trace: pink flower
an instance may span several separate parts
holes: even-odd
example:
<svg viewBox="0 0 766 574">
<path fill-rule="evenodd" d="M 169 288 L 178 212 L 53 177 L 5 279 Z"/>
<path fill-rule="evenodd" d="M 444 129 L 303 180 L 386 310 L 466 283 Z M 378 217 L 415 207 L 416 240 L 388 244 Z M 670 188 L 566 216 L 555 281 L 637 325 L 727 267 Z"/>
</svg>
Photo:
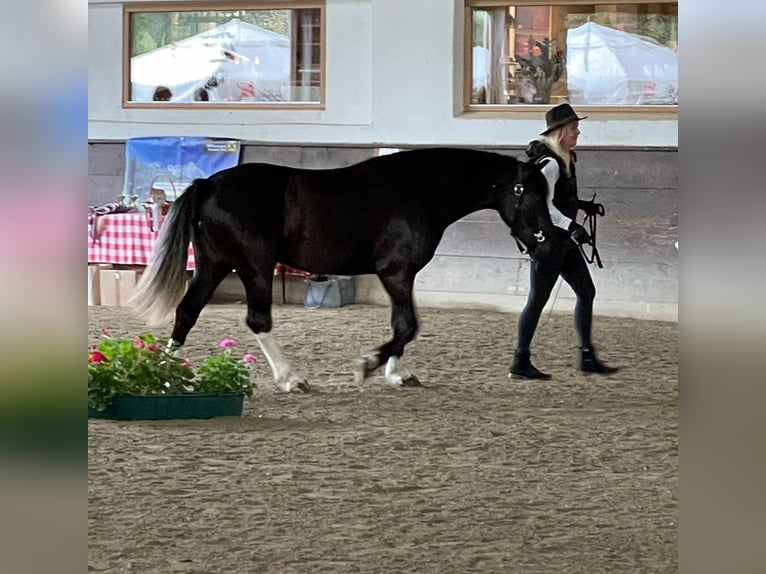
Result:
<svg viewBox="0 0 766 574">
<path fill-rule="evenodd" d="M 158 344 L 157 343 L 153 343 L 147 347 L 149 351 L 155 352 L 159 350 L 160 348 Z"/>
<path fill-rule="evenodd" d="M 248 353 L 243 356 L 242 360 L 244 363 L 248 363 L 252 364 L 256 363 L 256 357 L 249 353 Z"/>
<path fill-rule="evenodd" d="M 146 347 L 146 346 L 145 342 L 141 339 L 142 338 L 136 337 L 133 342 L 133 344 L 135 348 L 142 349 Z"/>
<path fill-rule="evenodd" d="M 101 352 L 96 350 L 89 353 L 88 359 L 89 363 L 104 363 L 108 362 L 107 357 Z"/>
<path fill-rule="evenodd" d="M 182 366 L 187 368 L 191 368 L 192 367 L 192 363 L 190 360 L 186 359 L 184 359 L 182 363 Z"/>
<path fill-rule="evenodd" d="M 111 337 L 111 333 L 107 330 L 108 329 L 102 328 L 101 333 L 103 337 L 109 338 Z"/>
<path fill-rule="evenodd" d="M 234 340 L 232 339 L 224 339 L 219 343 L 219 347 L 224 349 L 232 347 L 236 344 Z"/>
</svg>

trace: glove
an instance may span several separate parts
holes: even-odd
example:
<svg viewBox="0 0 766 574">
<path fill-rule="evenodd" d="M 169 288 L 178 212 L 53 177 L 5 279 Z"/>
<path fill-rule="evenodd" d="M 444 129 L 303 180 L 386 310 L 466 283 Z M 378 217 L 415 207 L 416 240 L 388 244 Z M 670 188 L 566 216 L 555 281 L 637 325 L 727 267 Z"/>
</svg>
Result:
<svg viewBox="0 0 766 574">
<path fill-rule="evenodd" d="M 593 200 L 587 201 L 579 200 L 578 208 L 585 213 L 590 216 L 598 215 L 603 216 L 605 212 L 603 204 L 594 202 Z"/>
<path fill-rule="evenodd" d="M 568 227 L 568 230 L 573 241 L 578 245 L 590 243 L 590 237 L 584 227 L 573 220 Z"/>
</svg>

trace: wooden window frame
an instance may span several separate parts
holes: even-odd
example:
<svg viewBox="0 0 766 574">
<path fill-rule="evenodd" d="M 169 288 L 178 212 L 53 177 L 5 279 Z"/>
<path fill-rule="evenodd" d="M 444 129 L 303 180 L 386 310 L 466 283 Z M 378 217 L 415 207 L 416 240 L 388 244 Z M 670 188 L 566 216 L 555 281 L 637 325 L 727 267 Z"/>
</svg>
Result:
<svg viewBox="0 0 766 574">
<path fill-rule="evenodd" d="M 559 5 L 630 4 L 678 4 L 678 1 L 653 0 L 464 0 L 463 53 L 463 112 L 477 115 L 486 113 L 494 117 L 501 113 L 514 114 L 539 115 L 541 109 L 549 109 L 552 104 L 471 104 L 472 90 L 472 32 L 473 28 L 472 13 L 474 9 L 482 9 L 515 6 L 555 6 Z M 642 119 L 651 118 L 664 119 L 678 115 L 678 104 L 608 106 L 581 105 L 577 104 L 578 113 L 587 113 L 607 116 L 620 115 L 640 115 Z"/>
<path fill-rule="evenodd" d="M 209 0 L 204 2 L 187 1 L 171 2 L 154 2 L 128 3 L 123 5 L 123 22 L 122 31 L 123 39 L 122 76 L 122 109 L 213 110 L 218 111 L 233 110 L 326 110 L 326 0 L 278 0 L 260 1 L 256 0 L 244 1 L 240 0 L 215 2 Z M 138 102 L 130 100 L 131 92 L 130 70 L 131 50 L 130 17 L 135 13 L 160 12 L 244 10 L 294 10 L 297 9 L 311 9 L 320 11 L 320 73 L 319 102 L 301 102 L 297 101 L 263 102 Z M 295 55 L 291 53 L 291 62 L 295 59 Z"/>
</svg>

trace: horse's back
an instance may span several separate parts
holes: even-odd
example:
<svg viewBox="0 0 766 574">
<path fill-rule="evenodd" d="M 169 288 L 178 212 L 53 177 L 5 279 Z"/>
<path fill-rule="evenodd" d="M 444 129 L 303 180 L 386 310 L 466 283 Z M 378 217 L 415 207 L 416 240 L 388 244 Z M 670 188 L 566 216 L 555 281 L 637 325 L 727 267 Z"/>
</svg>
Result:
<svg viewBox="0 0 766 574">
<path fill-rule="evenodd" d="M 377 195 L 388 195 L 395 193 L 410 196 L 413 189 L 420 187 L 427 193 L 434 189 L 435 185 L 450 186 L 457 178 L 463 180 L 484 169 L 488 169 L 503 161 L 506 165 L 517 162 L 515 158 L 493 152 L 468 148 L 446 147 L 433 147 L 402 151 L 392 154 L 370 158 L 351 165 L 331 168 L 310 168 L 279 165 L 265 162 L 254 162 L 242 164 L 219 172 L 209 178 L 216 186 L 234 193 L 258 193 L 259 202 L 265 194 L 273 196 L 284 192 L 317 194 L 325 198 L 335 195 L 349 194 L 348 200 L 357 199 L 367 201 L 374 200 Z"/>
<path fill-rule="evenodd" d="M 316 169 L 261 163 L 247 163 L 219 172 L 209 178 L 211 190 L 200 219 L 220 243 L 247 242 L 275 251 L 281 262 L 310 271 L 345 274 L 369 273 L 376 271 L 376 263 L 397 248 L 411 254 L 416 265 L 424 262 L 435 247 L 448 224 L 474 209 L 488 192 L 487 173 L 502 169 L 507 171 L 515 166 L 516 159 L 495 153 L 463 148 L 421 148 L 373 158 L 348 166 Z"/>
</svg>

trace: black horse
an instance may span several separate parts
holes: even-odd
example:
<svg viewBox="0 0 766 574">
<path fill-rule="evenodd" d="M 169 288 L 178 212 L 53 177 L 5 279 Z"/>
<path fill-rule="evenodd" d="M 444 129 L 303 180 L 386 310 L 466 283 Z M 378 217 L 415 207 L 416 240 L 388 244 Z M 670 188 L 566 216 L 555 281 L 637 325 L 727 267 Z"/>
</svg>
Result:
<svg viewBox="0 0 766 574">
<path fill-rule="evenodd" d="M 272 334 L 272 286 L 275 264 L 280 263 L 318 274 L 376 274 L 390 297 L 393 338 L 361 358 L 355 378 L 359 383 L 384 364 L 386 378 L 393 384 L 418 385 L 417 379 L 396 363 L 419 329 L 412 294 L 415 276 L 432 258 L 447 226 L 476 210 L 496 209 L 514 237 L 524 244 L 531 256 L 545 261 L 555 257 L 551 244 L 553 229 L 546 203 L 547 183 L 537 167 L 502 154 L 459 148 L 426 148 L 372 158 L 352 166 L 334 169 L 303 169 L 260 163 L 243 164 L 194 181 L 173 205 L 164 224 L 151 261 L 139 283 L 133 304 L 155 324 L 168 318 L 175 308 L 175 321 L 170 344 L 182 346 L 199 315 L 222 280 L 234 269 L 244 285 L 247 302 L 247 321 L 271 367 L 277 386 L 283 390 L 308 389 L 307 383 L 293 369 Z M 195 255 L 195 273 L 185 294 L 187 250 L 191 240 Z"/>
</svg>

